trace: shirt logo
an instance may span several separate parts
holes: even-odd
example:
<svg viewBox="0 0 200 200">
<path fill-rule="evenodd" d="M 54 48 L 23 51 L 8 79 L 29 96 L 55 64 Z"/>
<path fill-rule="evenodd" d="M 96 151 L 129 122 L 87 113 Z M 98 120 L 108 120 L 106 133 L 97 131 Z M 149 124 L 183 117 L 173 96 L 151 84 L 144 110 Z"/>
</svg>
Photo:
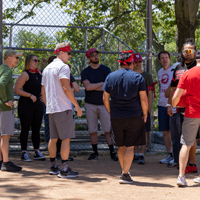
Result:
<svg viewBox="0 0 200 200">
<path fill-rule="evenodd" d="M 139 55 L 136 55 L 137 58 L 139 58 Z"/>
<path fill-rule="evenodd" d="M 169 75 L 167 74 L 163 74 L 161 78 L 161 82 L 164 84 L 168 84 L 167 83 L 169 80 Z"/>
</svg>

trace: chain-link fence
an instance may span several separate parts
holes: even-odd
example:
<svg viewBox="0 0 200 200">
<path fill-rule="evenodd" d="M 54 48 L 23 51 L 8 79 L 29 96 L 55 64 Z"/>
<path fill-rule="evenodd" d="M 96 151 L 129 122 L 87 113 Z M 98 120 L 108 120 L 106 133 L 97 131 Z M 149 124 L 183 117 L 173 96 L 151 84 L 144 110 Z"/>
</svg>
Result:
<svg viewBox="0 0 200 200">
<path fill-rule="evenodd" d="M 3 47 L 4 51 L 11 48 L 19 50 L 24 53 L 20 60 L 19 65 L 13 71 L 16 79 L 21 72 L 23 71 L 25 58 L 28 54 L 33 53 L 41 60 L 43 58 L 48 59 L 49 56 L 53 55 L 53 50 L 58 42 L 70 42 L 72 50 L 72 58 L 69 63 L 72 67 L 71 72 L 75 77 L 80 87 L 80 92 L 74 94 L 84 112 L 84 88 L 80 81 L 80 73 L 88 64 L 85 55 L 87 49 L 94 47 L 98 49 L 100 53 L 100 62 L 111 68 L 111 72 L 117 70 L 119 66 L 117 62 L 118 53 L 125 49 L 126 50 L 132 49 L 118 38 L 103 27 L 87 26 L 88 27 L 72 25 L 73 17 L 66 13 L 64 8 L 59 7 L 57 3 L 53 2 L 49 4 L 44 2 L 37 4 L 36 0 L 34 4 L 28 5 L 24 5 L 18 13 L 19 1 L 3 0 L 3 10 L 4 14 L 3 27 Z M 87 130 L 87 124 L 85 112 L 81 118 L 75 117 L 74 119 L 76 130 L 76 138 L 71 140 L 71 150 L 91 150 L 90 140 L 90 136 Z M 149 151 L 165 151 L 162 133 L 158 132 L 158 127 L 156 120 L 156 112 L 154 108 L 152 119 L 152 127 L 154 131 L 150 132 L 147 149 Z M 20 132 L 20 123 L 16 110 L 15 129 L 15 135 L 12 137 L 10 147 L 12 151 L 20 150 L 19 138 Z M 108 146 L 105 139 L 104 133 L 102 132 L 100 123 L 99 122 L 98 140 L 99 138 L 98 148 L 102 150 L 107 150 Z M 44 131 L 45 125 L 43 120 L 41 131 L 41 150 L 47 149 L 44 138 Z M 144 57 L 143 69 L 146 65 L 147 53 L 141 53 Z M 30 150 L 34 149 L 33 148 L 29 137 L 28 148 Z M 155 82 L 156 80 L 156 72 L 154 67 L 153 69 L 153 76 Z M 19 97 L 15 94 L 15 106 L 17 110 L 17 100 Z M 7 16 L 11 11 L 15 13 L 13 16 Z"/>
</svg>

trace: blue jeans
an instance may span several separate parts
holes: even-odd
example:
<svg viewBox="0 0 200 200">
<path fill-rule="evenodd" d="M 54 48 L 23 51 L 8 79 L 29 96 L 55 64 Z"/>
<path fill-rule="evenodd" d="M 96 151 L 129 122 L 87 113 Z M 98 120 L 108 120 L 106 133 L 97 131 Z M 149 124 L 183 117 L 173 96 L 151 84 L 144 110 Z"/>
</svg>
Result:
<svg viewBox="0 0 200 200">
<path fill-rule="evenodd" d="M 181 115 L 180 113 L 176 113 L 171 117 L 170 118 L 170 130 L 172 143 L 173 151 L 174 161 L 175 163 L 179 163 L 179 153 L 182 146 L 181 142 L 180 144 L 181 132 L 182 126 L 181 119 Z"/>
</svg>

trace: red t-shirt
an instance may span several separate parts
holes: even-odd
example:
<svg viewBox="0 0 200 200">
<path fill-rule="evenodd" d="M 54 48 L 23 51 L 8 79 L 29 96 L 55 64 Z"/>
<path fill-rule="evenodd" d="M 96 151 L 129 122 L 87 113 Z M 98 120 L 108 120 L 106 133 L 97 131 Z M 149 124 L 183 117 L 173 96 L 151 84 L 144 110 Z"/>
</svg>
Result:
<svg viewBox="0 0 200 200">
<path fill-rule="evenodd" d="M 179 82 L 177 87 L 182 89 L 187 90 L 186 99 L 185 117 L 192 118 L 200 118 L 200 66 L 196 66 L 191 69 L 187 71 L 184 73 L 183 74 Z"/>
</svg>

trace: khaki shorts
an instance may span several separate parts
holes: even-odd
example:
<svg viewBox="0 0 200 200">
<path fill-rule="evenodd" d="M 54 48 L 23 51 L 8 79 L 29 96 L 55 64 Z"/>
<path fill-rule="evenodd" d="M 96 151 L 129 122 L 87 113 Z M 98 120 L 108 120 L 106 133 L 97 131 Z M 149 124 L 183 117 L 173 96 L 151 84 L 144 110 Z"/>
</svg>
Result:
<svg viewBox="0 0 200 200">
<path fill-rule="evenodd" d="M 51 139 L 55 139 L 60 138 L 61 140 L 71 138 L 75 138 L 75 128 L 73 118 L 72 110 L 69 110 L 65 111 L 52 114 L 48 114 L 49 118 L 50 133 L 50 137 Z"/>
<path fill-rule="evenodd" d="M 110 132 L 111 123 L 110 120 L 110 116 L 107 111 L 104 105 L 96 105 L 85 103 L 85 111 L 87 120 L 88 128 L 89 133 L 94 133 L 98 131 L 98 119 L 100 119 L 101 127 L 104 132 Z"/>
<path fill-rule="evenodd" d="M 12 111 L 0 111 L 0 136 L 5 135 L 13 135 L 14 133 L 14 110 L 10 110 Z"/>
<path fill-rule="evenodd" d="M 190 118 L 184 117 L 184 120 L 182 126 L 181 145 L 182 144 L 183 144 L 187 146 L 193 146 L 196 139 L 196 138 L 198 131 L 199 127 L 200 129 L 200 118 Z"/>
</svg>

